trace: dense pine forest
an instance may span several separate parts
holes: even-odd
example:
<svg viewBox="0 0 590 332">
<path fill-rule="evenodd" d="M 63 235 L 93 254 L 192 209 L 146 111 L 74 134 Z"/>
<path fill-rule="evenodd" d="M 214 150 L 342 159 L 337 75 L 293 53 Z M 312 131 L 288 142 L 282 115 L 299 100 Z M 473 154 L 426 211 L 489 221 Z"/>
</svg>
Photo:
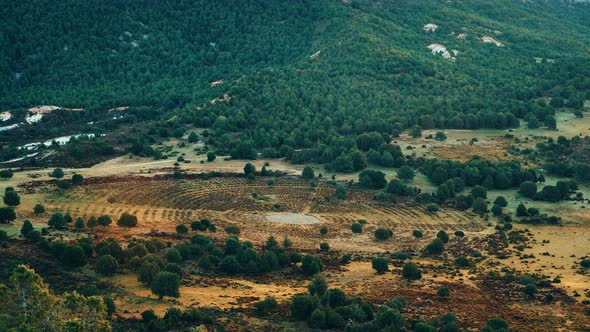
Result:
<svg viewBox="0 0 590 332">
<path fill-rule="evenodd" d="M 590 99 L 589 5 L 559 1 L 526 2 L 499 0 L 482 2 L 404 1 L 227 1 L 82 1 L 71 0 L 53 4 L 42 1 L 12 2 L 0 9 L 7 21 L 0 34 L 1 58 L 0 106 L 14 114 L 6 126 L 23 120 L 28 108 L 43 104 L 85 109 L 81 112 L 57 111 L 45 117 L 41 122 L 0 132 L 0 140 L 14 146 L 3 151 L 4 161 L 25 154 L 14 149 L 21 143 L 83 132 L 112 133 L 99 141 L 108 146 L 82 148 L 109 154 L 128 149 L 141 155 L 153 154 L 146 146 L 162 138 L 181 135 L 191 128 L 207 128 L 206 141 L 221 154 L 230 154 L 232 158 L 255 159 L 259 152 L 266 157 L 286 157 L 295 163 L 318 162 L 341 172 L 357 168 L 350 162 L 370 149 L 376 149 L 407 129 L 452 128 L 456 129 L 513 128 L 523 125 L 555 128 L 555 110 L 581 111 L 585 99 Z M 113 117 L 108 108 L 130 107 L 126 115 Z M 369 144 L 358 145 L 359 135 L 371 136 Z M 394 163 L 380 151 L 385 165 Z"/>
</svg>

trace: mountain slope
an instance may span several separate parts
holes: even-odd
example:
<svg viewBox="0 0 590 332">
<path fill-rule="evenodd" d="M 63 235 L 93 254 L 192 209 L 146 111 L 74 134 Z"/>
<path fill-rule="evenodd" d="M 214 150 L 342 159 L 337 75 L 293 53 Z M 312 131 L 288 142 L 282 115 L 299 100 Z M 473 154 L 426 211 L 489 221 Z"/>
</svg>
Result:
<svg viewBox="0 0 590 332">
<path fill-rule="evenodd" d="M 211 128 L 210 145 L 237 158 L 253 158 L 259 151 L 270 157 L 288 157 L 294 162 L 334 162 L 338 157 L 347 158 L 356 154 L 356 136 L 373 132 L 377 139 L 387 141 L 400 132 L 417 124 L 422 128 L 512 128 L 532 119 L 551 126 L 556 109 L 581 110 L 585 99 L 590 99 L 589 5 L 560 1 L 375 1 L 230 1 L 81 1 L 70 0 L 53 5 L 37 0 L 22 3 L 14 1 L 0 9 L 8 19 L 0 38 L 0 45 L 4 51 L 0 59 L 0 106 L 15 113 L 14 123 L 25 116 L 26 108 L 45 103 L 68 107 L 83 107 L 86 111 L 74 116 L 64 112 L 49 115 L 40 123 L 0 133 L 3 143 L 55 137 L 55 126 L 65 122 L 66 132 L 115 131 L 130 125 L 140 131 L 124 137 L 149 142 L 173 132 L 182 133 L 191 126 Z M 112 119 L 105 110 L 119 106 L 131 106 L 127 116 Z"/>
</svg>

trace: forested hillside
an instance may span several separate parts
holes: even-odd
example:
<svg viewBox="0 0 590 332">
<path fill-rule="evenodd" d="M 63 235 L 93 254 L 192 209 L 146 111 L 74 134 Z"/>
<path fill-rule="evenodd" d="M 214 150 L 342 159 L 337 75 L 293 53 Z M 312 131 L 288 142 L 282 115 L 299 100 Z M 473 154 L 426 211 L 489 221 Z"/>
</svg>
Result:
<svg viewBox="0 0 590 332">
<path fill-rule="evenodd" d="M 131 106 L 127 119 L 92 126 L 96 130 L 106 131 L 141 124 L 142 129 L 129 137 L 147 145 L 150 136 L 181 134 L 191 126 L 210 128 L 208 142 L 222 154 L 229 153 L 235 158 L 255 158 L 258 151 L 269 157 L 287 157 L 293 161 L 331 163 L 341 157 L 334 169 L 348 170 L 359 150 L 375 149 L 405 129 L 453 128 L 466 129 L 518 127 L 523 120 L 554 128 L 554 111 L 563 108 L 573 112 L 581 109 L 590 92 L 590 6 L 561 1 L 378 1 L 229 1 L 66 1 L 55 3 L 41 1 L 9 2 L 0 11 L 6 22 L 0 34 L 1 59 L 0 106 L 4 109 L 23 109 L 42 104 L 85 108 L 76 121 L 66 121 L 72 132 L 83 129 L 75 124 L 93 122 L 111 107 Z M 5 143 L 15 137 L 47 138 L 51 136 L 43 122 L 0 134 Z M 369 134 L 371 142 L 359 147 L 356 136 Z M 174 122 L 160 122 L 177 114 Z M 55 120 L 63 123 L 63 114 Z"/>
<path fill-rule="evenodd" d="M 57 103 L 62 106 L 105 107 L 116 105 L 163 105 L 171 109 L 208 92 L 209 83 L 224 78 L 236 78 L 265 66 L 284 65 L 306 53 L 309 49 L 314 22 L 320 19 L 323 8 L 314 1 L 299 1 L 295 3 L 280 1 L 96 1 L 67 0 L 56 3 L 35 0 L 25 2 L 8 0 L 0 10 L 4 23 L 0 36 L 2 81 L 0 85 L 1 105 L 5 107 L 24 107 L 41 103 Z"/>
</svg>

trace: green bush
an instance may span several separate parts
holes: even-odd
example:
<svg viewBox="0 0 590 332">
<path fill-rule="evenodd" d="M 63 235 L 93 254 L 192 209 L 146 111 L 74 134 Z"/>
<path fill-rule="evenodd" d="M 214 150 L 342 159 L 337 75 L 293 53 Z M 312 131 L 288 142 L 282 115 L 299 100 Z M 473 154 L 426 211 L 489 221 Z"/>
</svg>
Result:
<svg viewBox="0 0 590 332">
<path fill-rule="evenodd" d="M 304 274 L 309 276 L 314 275 L 322 271 L 323 271 L 323 266 L 318 258 L 314 256 L 308 255 L 306 255 L 302 258 L 301 263 L 301 269 Z"/>
<path fill-rule="evenodd" d="M 0 223 L 5 224 L 15 220 L 16 218 L 16 214 L 12 208 L 10 207 L 0 207 Z"/>
<path fill-rule="evenodd" d="M 430 203 L 432 204 L 428 204 L 426 208 L 427 212 L 431 214 L 435 213 L 439 210 L 439 206 L 438 204 Z"/>
<path fill-rule="evenodd" d="M 23 235 L 26 239 L 28 233 L 34 230 L 34 228 L 32 224 L 29 220 L 25 220 L 23 223 L 23 224 L 20 231 L 21 235 Z"/>
<path fill-rule="evenodd" d="M 66 224 L 67 224 L 65 219 L 63 215 L 59 212 L 52 215 L 49 220 L 48 223 L 49 226 L 54 227 L 58 229 L 62 229 L 65 228 Z"/>
<path fill-rule="evenodd" d="M 440 287 L 437 291 L 437 295 L 442 298 L 445 298 L 449 296 L 449 291 L 448 287 L 444 286 L 442 287 Z"/>
<path fill-rule="evenodd" d="M 3 198 L 4 204 L 6 204 L 8 206 L 18 206 L 20 203 L 20 196 L 14 191 L 6 191 L 5 194 Z"/>
<path fill-rule="evenodd" d="M 444 249 L 444 243 L 439 238 L 435 239 L 429 244 L 425 248 L 427 253 L 433 255 L 438 255 L 442 253 Z"/>
<path fill-rule="evenodd" d="M 184 224 L 180 224 L 176 226 L 176 232 L 179 234 L 186 234 L 188 233 L 188 229 Z"/>
<path fill-rule="evenodd" d="M 55 178 L 59 179 L 64 177 L 64 173 L 62 169 L 60 168 L 55 168 L 50 174 L 50 176 Z"/>
<path fill-rule="evenodd" d="M 353 223 L 351 226 L 352 233 L 358 234 L 362 233 L 362 225 L 359 223 Z"/>
<path fill-rule="evenodd" d="M 317 274 L 313 279 L 308 288 L 310 295 L 316 295 L 322 296 L 327 291 L 328 287 L 327 281 L 325 277 L 321 274 Z"/>
<path fill-rule="evenodd" d="M 33 209 L 33 212 L 38 215 L 41 214 L 45 213 L 45 209 L 43 205 L 39 204 L 36 204 Z"/>
<path fill-rule="evenodd" d="M 392 237 L 393 233 L 391 230 L 383 228 L 378 228 L 374 233 L 374 238 L 379 241 L 384 241 Z"/>
<path fill-rule="evenodd" d="M 535 284 L 527 284 L 524 288 L 523 290 L 524 294 L 525 294 L 532 298 L 538 292 L 537 288 Z"/>
<path fill-rule="evenodd" d="M 240 266 L 239 262 L 235 256 L 231 255 L 224 257 L 222 261 L 220 262 L 219 267 L 222 272 L 232 275 L 240 272 Z"/>
<path fill-rule="evenodd" d="M 303 169 L 302 174 L 302 178 L 307 179 L 313 179 L 315 176 L 314 169 L 309 166 L 307 166 Z"/>
<path fill-rule="evenodd" d="M 61 260 L 66 266 L 73 267 L 81 267 L 87 264 L 87 258 L 85 252 L 82 247 L 77 245 L 75 246 L 70 246 L 66 247 L 63 253 Z"/>
<path fill-rule="evenodd" d="M 130 228 L 137 226 L 137 221 L 138 223 L 137 217 L 128 213 L 124 212 L 120 217 L 118 221 L 117 220 L 117 225 L 121 227 Z"/>
<path fill-rule="evenodd" d="M 172 248 L 167 251 L 165 256 L 167 261 L 173 263 L 179 263 L 182 261 L 182 257 L 180 253 L 177 249 L 173 248 Z"/>
<path fill-rule="evenodd" d="M 107 215 L 103 215 L 99 216 L 97 221 L 99 225 L 103 226 L 107 226 L 111 224 L 112 223 L 112 219 Z"/>
<path fill-rule="evenodd" d="M 13 171 L 9 169 L 3 169 L 5 170 L 0 170 L 0 178 L 12 178 L 13 176 Z"/>
<path fill-rule="evenodd" d="M 388 261 L 386 258 L 378 257 L 377 257 L 372 259 L 372 268 L 377 271 L 377 273 L 381 274 L 388 270 L 389 269 L 388 265 Z"/>
<path fill-rule="evenodd" d="M 449 237 L 447 233 L 443 230 L 441 230 L 436 234 L 437 239 L 440 239 L 443 243 L 447 243 L 449 241 Z"/>
<path fill-rule="evenodd" d="M 278 306 L 277 302 L 273 297 L 269 296 L 262 300 L 254 303 L 254 306 L 259 313 L 261 314 L 265 314 L 273 310 Z"/>
<path fill-rule="evenodd" d="M 422 275 L 416 264 L 411 262 L 405 263 L 402 269 L 402 276 L 409 281 L 411 281 L 418 280 L 422 278 Z"/>
<path fill-rule="evenodd" d="M 97 272 L 103 275 L 108 276 L 114 275 L 119 266 L 118 262 L 113 256 L 109 255 L 103 255 L 98 258 L 96 262 L 96 268 Z"/>
<path fill-rule="evenodd" d="M 179 291 L 180 283 L 180 279 L 178 275 L 174 273 L 164 271 L 156 274 L 151 284 L 151 290 L 153 294 L 158 295 L 161 300 L 163 296 L 180 297 Z"/>
<path fill-rule="evenodd" d="M 318 305 L 317 300 L 310 296 L 301 295 L 297 295 L 292 299 L 291 310 L 291 314 L 293 318 L 298 321 L 305 321 L 311 316 L 312 312 L 316 309 Z"/>
</svg>

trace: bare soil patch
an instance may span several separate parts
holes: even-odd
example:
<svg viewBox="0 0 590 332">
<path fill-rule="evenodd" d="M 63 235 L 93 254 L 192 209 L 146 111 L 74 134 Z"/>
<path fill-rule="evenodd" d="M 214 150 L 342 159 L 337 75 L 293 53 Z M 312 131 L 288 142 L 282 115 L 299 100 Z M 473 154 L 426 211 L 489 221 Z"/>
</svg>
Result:
<svg viewBox="0 0 590 332">
<path fill-rule="evenodd" d="M 271 213 L 266 216 L 266 220 L 270 222 L 282 224 L 287 224 L 304 225 L 315 224 L 320 222 L 319 218 L 310 215 L 298 213 L 284 212 L 280 212 L 276 213 Z"/>
</svg>

